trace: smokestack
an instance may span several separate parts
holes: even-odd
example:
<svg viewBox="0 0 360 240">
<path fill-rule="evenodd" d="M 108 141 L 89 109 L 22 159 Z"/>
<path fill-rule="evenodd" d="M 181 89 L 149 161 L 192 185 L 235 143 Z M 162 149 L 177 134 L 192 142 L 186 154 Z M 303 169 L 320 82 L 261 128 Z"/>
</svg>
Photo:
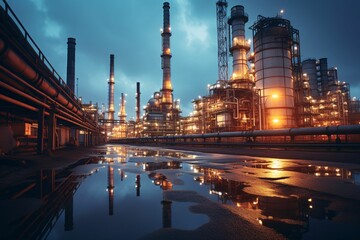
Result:
<svg viewBox="0 0 360 240">
<path fill-rule="evenodd" d="M 249 88 L 248 82 L 244 83 L 244 80 L 249 80 L 249 75 L 247 61 L 247 54 L 250 49 L 250 43 L 246 41 L 245 36 L 245 23 L 248 22 L 248 16 L 245 12 L 243 6 L 238 5 L 231 8 L 231 16 L 227 23 L 231 26 L 231 31 L 232 37 L 230 49 L 231 54 L 233 57 L 233 73 L 230 79 L 230 83 L 233 87 L 240 88 Z"/>
<path fill-rule="evenodd" d="M 125 123 L 126 121 L 126 102 L 124 93 L 121 93 L 121 107 L 119 116 L 120 118 L 120 123 Z"/>
<path fill-rule="evenodd" d="M 75 52 L 76 40 L 77 39 L 69 37 L 71 38 L 68 38 L 67 46 L 68 44 L 67 61 L 67 83 L 68 87 L 73 91 L 71 92 L 75 92 Z"/>
<path fill-rule="evenodd" d="M 114 83 L 115 85 L 114 76 L 114 54 L 111 54 L 110 57 L 110 75 L 108 83 L 109 85 L 109 93 L 108 98 L 109 96 L 108 105 L 108 111 L 109 111 L 108 115 L 108 119 L 110 120 L 114 120 L 114 111 L 115 113 L 114 104 Z"/>
<path fill-rule="evenodd" d="M 170 15 L 169 8 L 170 10 L 170 5 L 168 2 L 164 2 L 163 7 L 163 27 L 161 35 L 162 37 L 162 53 L 161 57 L 162 61 L 163 77 L 163 85 L 161 90 L 162 98 L 162 106 L 164 107 L 163 111 L 166 110 L 164 111 L 171 109 L 173 103 L 172 94 L 173 89 L 172 88 L 171 77 L 171 73 L 170 60 L 172 56 L 171 54 L 170 45 L 171 30 L 170 23 Z"/>
<path fill-rule="evenodd" d="M 140 122 L 140 93 L 141 95 L 140 90 L 140 82 L 137 82 L 136 85 L 136 122 Z"/>
</svg>

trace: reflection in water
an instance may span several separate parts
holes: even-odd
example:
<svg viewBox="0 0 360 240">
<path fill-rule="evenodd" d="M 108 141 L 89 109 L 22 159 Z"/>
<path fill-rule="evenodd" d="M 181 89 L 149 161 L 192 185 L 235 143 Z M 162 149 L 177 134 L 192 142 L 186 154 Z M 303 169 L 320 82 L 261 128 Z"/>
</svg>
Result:
<svg viewBox="0 0 360 240">
<path fill-rule="evenodd" d="M 65 207 L 65 220 L 64 229 L 65 231 L 69 231 L 73 230 L 73 224 L 74 226 L 73 219 L 73 196 L 72 194 L 66 202 Z"/>
<path fill-rule="evenodd" d="M 177 228 L 177 219 L 187 221 L 179 211 L 178 202 L 166 197 L 165 191 L 191 190 L 207 196 L 211 199 L 227 205 L 234 209 L 245 211 L 251 211 L 260 224 L 271 228 L 291 239 L 301 239 L 305 234 L 316 230 L 316 225 L 309 220 L 315 219 L 336 224 L 339 215 L 344 218 L 341 212 L 333 209 L 334 201 L 336 206 L 343 204 L 339 199 L 329 196 L 324 199 L 310 192 L 298 197 L 257 195 L 249 193 L 248 189 L 255 187 L 248 183 L 245 177 L 238 182 L 224 177 L 226 171 L 187 164 L 182 159 L 195 159 L 196 155 L 172 151 L 159 150 L 113 146 L 108 146 L 103 157 L 106 161 L 96 159 L 84 160 L 78 164 L 100 163 L 94 167 L 103 169 L 98 173 L 86 179 L 84 185 L 90 181 L 92 188 L 99 187 L 100 197 L 96 198 L 96 191 L 84 190 L 85 194 L 91 191 L 90 196 L 95 198 L 89 200 L 89 195 L 74 195 L 78 188 L 82 179 L 94 173 L 74 174 L 67 170 L 60 172 L 53 170 L 42 170 L 30 185 L 24 186 L 11 193 L 8 198 L 33 197 L 40 198 L 43 203 L 41 207 L 34 212 L 18 218 L 10 224 L 6 234 L 1 235 L 6 239 L 21 239 L 44 238 L 48 235 L 58 220 L 63 221 L 60 228 L 68 234 L 79 234 L 81 228 L 86 228 L 85 232 L 80 232 L 84 237 L 88 232 L 96 231 L 103 232 L 105 227 L 115 229 L 112 236 L 116 237 L 120 230 L 126 239 L 133 239 L 161 228 Z M 313 175 L 349 178 L 353 175 L 351 171 L 335 167 L 304 165 L 293 166 L 284 164 L 280 161 L 258 160 L 253 162 L 249 161 L 251 167 L 272 169 L 279 171 L 295 171 Z M 140 224 L 140 220 L 144 230 L 133 232 L 131 223 Z M 136 220 L 131 217 L 125 219 L 115 212 L 118 208 L 129 216 L 137 216 Z M 129 157 L 146 157 L 143 162 L 128 162 Z M 77 236 L 75 235 L 62 235 L 58 228 L 52 236 Z M 104 195 L 104 184 L 107 178 L 107 184 L 108 200 Z M 352 219 L 357 219 L 358 207 L 351 214 Z M 96 230 L 89 230 L 92 222 L 96 222 Z M 119 169 L 119 177 L 113 175 L 115 167 Z M 102 213 L 108 211 L 108 215 L 106 220 Z M 121 202 L 122 204 L 114 207 L 114 202 Z M 189 213 L 190 218 L 196 218 L 195 214 Z M 135 177 L 136 195 L 133 191 Z M 179 185 L 177 180 L 181 180 L 185 185 Z M 122 189 L 115 194 L 115 187 Z M 98 199 L 104 199 L 103 203 L 98 203 Z M 104 222 L 103 226 L 98 222 Z M 85 215 L 89 212 L 94 214 Z M 81 218 L 82 214 L 86 217 Z M 74 205 L 76 209 L 74 214 Z"/>
<path fill-rule="evenodd" d="M 135 185 L 136 189 L 136 196 L 139 197 L 140 195 L 140 186 L 141 188 L 140 175 L 138 174 L 137 173 Z"/>
<path fill-rule="evenodd" d="M 304 233 L 309 232 L 309 218 L 312 218 L 326 220 L 331 220 L 338 214 L 334 211 L 328 209 L 331 202 L 326 200 L 311 198 L 283 197 L 254 195 L 246 192 L 246 188 L 251 186 L 246 183 L 227 179 L 221 177 L 221 171 L 214 169 L 204 168 L 193 166 L 192 168 L 195 173 L 203 173 L 203 176 L 196 177 L 194 180 L 200 182 L 200 184 L 209 185 L 210 187 L 209 193 L 218 196 L 218 200 L 224 204 L 228 204 L 243 208 L 254 210 L 260 210 L 262 216 L 258 220 L 259 224 L 275 229 L 278 232 L 291 239 L 301 239 Z"/>
<path fill-rule="evenodd" d="M 114 168 L 109 165 L 108 166 L 108 184 L 107 188 L 109 201 L 109 215 L 111 216 L 113 215 L 114 201 Z"/>
</svg>

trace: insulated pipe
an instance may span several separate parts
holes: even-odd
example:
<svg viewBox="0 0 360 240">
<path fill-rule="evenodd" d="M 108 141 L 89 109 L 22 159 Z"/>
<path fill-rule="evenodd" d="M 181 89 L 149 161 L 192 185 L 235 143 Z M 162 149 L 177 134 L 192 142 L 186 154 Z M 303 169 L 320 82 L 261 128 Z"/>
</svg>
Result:
<svg viewBox="0 0 360 240">
<path fill-rule="evenodd" d="M 5 68 L 9 72 L 14 76 L 19 76 L 21 77 L 16 79 L 21 79 L 23 78 L 29 82 L 33 85 L 38 89 L 42 91 L 48 96 L 52 99 L 54 99 L 64 106 L 68 108 L 80 116 L 83 114 L 81 108 L 77 106 L 77 107 L 72 103 L 73 99 L 64 92 L 59 86 L 55 86 L 50 82 L 46 79 L 42 77 L 35 71 L 33 67 L 29 66 L 20 56 L 11 49 L 4 46 L 3 40 L 1 40 L 0 47 L 2 46 L 2 50 L 4 50 L 1 56 L 1 63 Z"/>
<path fill-rule="evenodd" d="M 37 112 L 40 110 L 37 108 L 27 104 L 14 99 L 6 96 L 2 94 L 0 94 L 0 100 L 4 100 L 5 101 L 13 104 L 27 109 L 33 111 Z"/>
<path fill-rule="evenodd" d="M 10 91 L 27 99 L 37 104 L 48 109 L 50 109 L 50 106 L 29 95 L 24 92 L 17 89 L 3 82 L 0 82 L 0 86 Z"/>
<path fill-rule="evenodd" d="M 198 134 L 180 135 L 168 136 L 175 139 L 184 139 L 203 138 L 226 137 L 249 137 L 272 136 L 289 136 L 312 135 L 329 135 L 352 134 L 360 134 L 360 125 L 342 125 L 340 126 L 319 127 L 303 128 L 289 128 L 285 129 L 265 130 L 244 131 L 234 132 L 211 133 L 203 134 Z M 167 136 L 163 136 L 159 136 L 158 139 L 167 139 Z M 153 139 L 151 138 L 145 138 L 148 139 Z"/>
</svg>

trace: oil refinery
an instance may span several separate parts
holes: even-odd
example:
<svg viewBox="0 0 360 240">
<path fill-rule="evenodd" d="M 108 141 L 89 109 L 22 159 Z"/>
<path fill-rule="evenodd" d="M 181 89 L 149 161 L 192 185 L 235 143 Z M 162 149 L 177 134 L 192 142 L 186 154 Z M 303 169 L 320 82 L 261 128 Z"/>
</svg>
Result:
<svg viewBox="0 0 360 240">
<path fill-rule="evenodd" d="M 171 67 L 172 53 L 170 43 L 172 32 L 170 22 L 170 3 L 163 2 L 163 25 L 161 29 L 161 49 L 160 58 L 162 74 L 162 81 L 149 100 L 141 100 L 140 82 L 136 83 L 135 102 L 136 100 L 135 119 L 128 120 L 126 108 L 126 89 L 121 89 L 118 119 L 115 115 L 116 110 L 115 97 L 116 88 L 115 67 L 115 54 L 110 54 L 110 70 L 108 84 L 108 105 L 99 108 L 98 104 L 85 103 L 75 95 L 75 54 L 76 38 L 68 37 L 67 68 L 67 83 L 62 80 L 20 23 L 21 29 L 16 31 L 25 33 L 25 38 L 20 36 L 17 44 L 11 38 L 11 29 L 18 28 L 14 22 L 19 21 L 9 6 L 2 13 L 4 29 L 0 40 L 2 92 L 1 125 L 12 126 L 10 131 L 6 126 L 4 131 L 9 132 L 13 131 L 19 145 L 36 146 L 40 154 L 48 145 L 52 150 L 65 145 L 87 145 L 112 139 L 185 135 L 244 131 L 323 127 L 360 124 L 360 100 L 350 96 L 350 84 L 338 80 L 338 68 L 328 66 L 327 58 L 301 60 L 301 51 L 300 32 L 291 23 L 280 14 L 274 17 L 266 17 L 259 15 L 255 23 L 247 26 L 249 18 L 243 5 L 232 6 L 228 17 L 227 10 L 228 4 L 226 0 L 219 0 L 216 4 L 216 11 L 218 60 L 218 74 L 216 82 L 207 86 L 208 94 L 194 98 L 192 103 L 193 109 L 189 116 L 181 116 L 180 100 L 173 97 L 176 90 L 172 82 Z M 39 60 L 20 60 L 32 57 L 20 54 L 28 51 Z M 246 31 L 252 31 L 252 39 L 246 39 Z M 141 101 L 146 102 L 141 116 Z M 23 108 L 30 113 L 18 113 Z M 229 55 L 233 61 L 229 68 Z M 10 79 L 15 79 L 21 83 L 16 84 Z M 24 103 L 31 98 L 31 105 Z M 23 90 L 29 86 L 32 92 Z M 44 113 L 38 117 L 38 111 Z"/>
</svg>

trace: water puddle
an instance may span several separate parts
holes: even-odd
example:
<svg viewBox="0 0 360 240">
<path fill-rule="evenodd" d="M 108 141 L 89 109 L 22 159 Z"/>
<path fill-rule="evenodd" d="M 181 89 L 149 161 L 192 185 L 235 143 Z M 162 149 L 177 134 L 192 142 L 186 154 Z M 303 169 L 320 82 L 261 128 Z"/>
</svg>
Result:
<svg viewBox="0 0 360 240">
<path fill-rule="evenodd" d="M 205 162 L 212 156 L 176 151 L 168 151 L 163 149 L 131 147 L 111 145 L 94 153 L 91 158 L 82 160 L 61 172 L 49 169 L 39 172 L 37 176 L 18 187 L 9 191 L 6 196 L 2 196 L 0 203 L 2 235 L 10 239 L 32 238 L 45 239 L 77 239 L 86 238 L 101 239 L 110 238 L 133 239 L 152 237 L 161 238 L 175 229 L 178 236 L 190 237 L 201 236 L 203 229 L 216 227 L 223 231 L 228 231 L 235 219 L 243 219 L 255 225 L 254 232 L 258 226 L 263 229 L 269 228 L 288 238 L 295 239 L 312 239 L 319 231 L 325 239 L 335 236 L 343 236 L 339 229 L 346 229 L 345 236 L 354 236 L 359 233 L 360 205 L 358 201 L 344 199 L 303 190 L 301 194 L 297 188 L 277 189 L 277 194 L 254 194 L 252 190 L 258 188 L 263 184 L 264 189 L 276 186 L 265 184 L 266 179 L 262 179 L 250 169 L 255 168 L 295 172 L 322 177 L 345 178 L 349 181 L 359 185 L 359 171 L 352 171 L 334 167 L 293 164 L 283 164 L 279 161 L 246 159 L 244 167 L 236 164 L 242 175 L 235 180 L 231 178 L 231 163 Z M 242 231 L 235 227 L 230 231 Z M 224 220 L 219 216 L 227 216 Z M 319 230 L 319 226 L 327 230 Z"/>
</svg>

